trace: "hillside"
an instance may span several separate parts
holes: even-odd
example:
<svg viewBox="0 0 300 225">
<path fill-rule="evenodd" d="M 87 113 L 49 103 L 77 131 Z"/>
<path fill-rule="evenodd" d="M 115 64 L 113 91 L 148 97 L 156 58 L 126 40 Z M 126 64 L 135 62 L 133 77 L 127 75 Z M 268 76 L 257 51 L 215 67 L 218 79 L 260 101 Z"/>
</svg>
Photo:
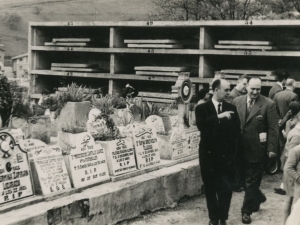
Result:
<svg viewBox="0 0 300 225">
<path fill-rule="evenodd" d="M 151 0 L 9 0 L 0 0 L 0 34 L 0 44 L 4 45 L 6 56 L 13 56 L 27 52 L 28 45 L 27 41 L 28 33 L 28 22 L 31 21 L 95 21 L 93 20 L 102 21 L 137 20 L 147 20 L 149 14 L 153 8 L 153 4 Z M 21 18 L 20 22 L 14 22 L 14 19 L 19 16 Z M 14 26 L 11 30 L 9 25 Z"/>
</svg>

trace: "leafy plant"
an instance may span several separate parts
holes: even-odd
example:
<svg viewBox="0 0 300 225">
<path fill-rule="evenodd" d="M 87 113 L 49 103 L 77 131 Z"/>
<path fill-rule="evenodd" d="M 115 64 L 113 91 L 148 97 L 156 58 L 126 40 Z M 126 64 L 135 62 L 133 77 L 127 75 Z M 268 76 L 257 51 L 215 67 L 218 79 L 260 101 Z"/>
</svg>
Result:
<svg viewBox="0 0 300 225">
<path fill-rule="evenodd" d="M 119 130 L 115 124 L 113 120 L 109 115 L 103 113 L 101 114 L 95 118 L 96 122 L 98 120 L 104 120 L 104 124 L 105 123 L 107 129 L 103 129 L 102 131 L 92 135 L 95 141 L 106 141 L 115 140 L 121 138 L 121 136 Z"/>
<path fill-rule="evenodd" d="M 45 107 L 45 108 L 50 110 L 51 111 L 56 111 L 59 107 L 59 102 L 57 98 L 53 97 L 48 97 L 50 98 L 45 99 L 42 103 L 41 105 Z"/>
<path fill-rule="evenodd" d="M 85 123 L 76 121 L 75 125 L 70 123 L 65 123 L 62 128 L 62 131 L 68 133 L 76 134 L 84 132 L 88 131 L 87 130 L 86 125 Z"/>
<path fill-rule="evenodd" d="M 92 106 L 93 106 L 98 109 L 104 114 L 108 115 L 113 114 L 115 109 L 124 108 L 126 108 L 126 103 L 124 99 L 119 97 L 115 95 L 109 95 L 109 94 L 105 96 L 101 96 L 100 98 L 96 98 L 95 96 L 92 96 L 91 100 Z"/>
</svg>

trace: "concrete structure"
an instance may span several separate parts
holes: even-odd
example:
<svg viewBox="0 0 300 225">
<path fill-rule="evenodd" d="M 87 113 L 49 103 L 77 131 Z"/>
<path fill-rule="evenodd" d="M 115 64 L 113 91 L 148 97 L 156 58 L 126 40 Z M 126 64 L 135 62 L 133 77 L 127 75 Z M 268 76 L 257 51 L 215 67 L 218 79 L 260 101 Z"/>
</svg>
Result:
<svg viewBox="0 0 300 225">
<path fill-rule="evenodd" d="M 3 47 L 4 47 L 1 43 L 0 46 L 0 74 L 3 74 L 4 70 L 4 57 L 5 51 Z"/>
<path fill-rule="evenodd" d="M 12 61 L 13 73 L 15 74 L 15 78 L 27 78 L 28 72 L 28 53 L 24 53 L 26 54 L 17 55 L 19 56 L 12 57 Z"/>
</svg>

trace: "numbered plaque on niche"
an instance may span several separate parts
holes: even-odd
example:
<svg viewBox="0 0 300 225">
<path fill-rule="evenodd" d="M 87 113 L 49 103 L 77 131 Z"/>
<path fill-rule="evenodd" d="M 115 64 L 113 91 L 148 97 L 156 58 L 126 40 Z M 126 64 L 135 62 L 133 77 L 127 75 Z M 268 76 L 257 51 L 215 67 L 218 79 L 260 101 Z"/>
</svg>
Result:
<svg viewBox="0 0 300 225">
<path fill-rule="evenodd" d="M 114 175 L 114 176 L 122 174 L 136 170 L 136 164 L 133 145 L 131 136 L 127 138 L 123 138 L 118 140 L 103 142 L 101 142 L 106 151 L 108 163 L 109 171 L 110 175 Z"/>
<path fill-rule="evenodd" d="M 159 132 L 165 132 L 163 121 L 161 117 L 154 115 L 147 117 L 147 119 L 145 121 L 147 125 L 151 127 L 155 127 L 156 131 Z"/>
<path fill-rule="evenodd" d="M 170 143 L 171 141 L 172 159 L 173 160 L 174 160 L 182 158 L 187 156 L 190 155 L 190 154 L 187 147 L 186 136 L 183 129 L 175 128 L 172 133 Z"/>
<path fill-rule="evenodd" d="M 62 154 L 61 148 L 58 146 L 50 146 L 32 151 L 33 159 L 38 178 L 39 183 L 38 187 L 41 188 L 41 192 L 45 195 L 65 190 L 71 188 L 70 180 Z"/>
<path fill-rule="evenodd" d="M 140 126 L 136 128 L 133 136 L 134 140 L 135 151 L 138 169 L 144 169 L 156 166 L 156 165 L 160 164 L 160 156 L 158 148 L 158 143 L 156 131 L 154 127 L 146 126 Z"/>
<path fill-rule="evenodd" d="M 71 181 L 74 187 L 81 187 L 89 185 L 103 181 L 109 179 L 108 169 L 106 159 L 105 152 L 101 145 L 96 145 L 93 138 L 89 132 L 85 132 L 78 135 L 76 142 L 76 148 L 71 150 L 71 154 L 66 156 L 67 168 L 69 171 Z"/>
<path fill-rule="evenodd" d="M 32 180 L 29 164 L 28 160 L 27 153 L 21 150 L 18 145 L 16 145 L 14 138 L 10 134 L 5 132 L 1 132 L 0 135 L 0 198 L 0 204 L 4 204 L 34 195 Z"/>
</svg>

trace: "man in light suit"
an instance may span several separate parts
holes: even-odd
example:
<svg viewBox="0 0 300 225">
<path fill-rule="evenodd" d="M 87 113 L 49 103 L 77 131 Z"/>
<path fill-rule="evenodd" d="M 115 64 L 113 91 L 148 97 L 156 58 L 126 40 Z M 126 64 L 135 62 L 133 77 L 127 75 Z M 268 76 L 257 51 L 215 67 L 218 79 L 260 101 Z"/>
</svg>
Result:
<svg viewBox="0 0 300 225">
<path fill-rule="evenodd" d="M 286 81 L 289 77 L 290 75 L 287 71 L 283 70 L 278 70 L 280 71 L 276 71 L 276 77 L 278 81 L 276 84 L 275 83 L 271 89 L 270 88 L 269 94 L 269 98 L 273 100 L 274 97 L 277 92 L 283 91 L 283 89 L 285 85 Z"/>
<path fill-rule="evenodd" d="M 209 220 L 209 225 L 219 225 L 219 220 L 221 225 L 225 225 L 228 218 L 228 214 L 230 206 L 232 194 L 232 183 L 234 179 L 236 149 L 237 143 L 237 139 L 240 134 L 240 125 L 239 120 L 235 106 L 224 101 L 228 97 L 230 90 L 230 85 L 228 81 L 221 79 L 216 79 L 212 85 L 213 95 L 212 100 L 199 105 L 195 108 L 196 120 L 196 124 L 201 133 L 201 140 L 199 146 L 199 154 L 201 174 L 205 187 L 205 193 L 210 222 Z"/>
<path fill-rule="evenodd" d="M 266 156 L 271 157 L 276 157 L 277 149 L 278 125 L 278 118 L 274 101 L 261 95 L 260 96 L 261 86 L 261 78 L 252 77 L 249 80 L 247 87 L 248 95 L 238 97 L 232 102 L 237 108 L 241 124 L 242 142 L 243 150 L 245 158 L 245 174 L 246 190 L 243 205 L 241 210 L 242 214 L 242 222 L 249 225 L 252 221 L 250 215 L 259 210 L 260 204 L 266 201 L 266 197 L 259 189 L 263 174 L 262 164 Z"/>
</svg>

